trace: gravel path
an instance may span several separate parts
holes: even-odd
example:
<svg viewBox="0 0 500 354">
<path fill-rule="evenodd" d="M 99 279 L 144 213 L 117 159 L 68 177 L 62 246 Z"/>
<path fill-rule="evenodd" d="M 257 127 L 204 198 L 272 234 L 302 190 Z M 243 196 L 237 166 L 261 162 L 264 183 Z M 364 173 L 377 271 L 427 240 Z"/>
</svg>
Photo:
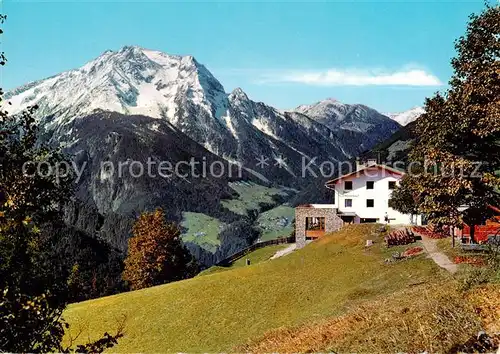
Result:
<svg viewBox="0 0 500 354">
<path fill-rule="evenodd" d="M 421 235 L 422 239 L 422 243 L 424 247 L 429 255 L 437 265 L 453 274 L 457 271 L 458 268 L 457 265 L 452 262 L 444 253 L 440 252 L 437 246 L 437 240 L 429 238 L 425 236 Z"/>
</svg>

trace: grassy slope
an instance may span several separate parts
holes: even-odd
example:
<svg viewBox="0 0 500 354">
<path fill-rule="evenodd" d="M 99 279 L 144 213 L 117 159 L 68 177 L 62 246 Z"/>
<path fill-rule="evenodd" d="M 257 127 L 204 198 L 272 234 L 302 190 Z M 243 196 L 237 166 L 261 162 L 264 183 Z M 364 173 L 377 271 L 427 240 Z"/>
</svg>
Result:
<svg viewBox="0 0 500 354">
<path fill-rule="evenodd" d="M 241 352 L 293 352 L 382 353 L 399 353 L 403 352 L 418 353 L 426 352 L 435 353 L 457 353 L 456 345 L 463 344 L 475 336 L 481 328 L 480 319 L 476 314 L 476 307 L 464 299 L 464 294 L 459 291 L 453 281 L 417 285 L 371 301 L 367 301 L 342 316 L 335 317 L 290 328 L 283 328 L 266 333 L 266 335 L 239 348 Z M 481 298 L 489 302 L 479 307 L 486 310 L 494 309 L 492 297 L 498 296 L 498 290 L 492 288 Z M 485 323 L 485 328 L 495 329 Z"/>
<path fill-rule="evenodd" d="M 121 316 L 125 316 L 125 336 L 113 350 L 124 352 L 139 351 L 153 352 L 168 351 L 197 352 L 202 351 L 225 351 L 278 327 L 296 325 L 342 313 L 350 306 L 359 301 L 394 292 L 415 283 L 448 276 L 423 255 L 403 262 L 387 265 L 382 261 L 398 248 L 387 250 L 383 247 L 380 236 L 372 234 L 376 228 L 370 225 L 352 225 L 312 243 L 303 249 L 281 258 L 271 261 L 174 283 L 71 305 L 65 313 L 65 317 L 72 326 L 73 333 L 83 328 L 82 339 L 95 338 L 106 331 L 114 331 Z M 376 239 L 377 243 L 366 251 L 363 245 L 366 238 Z"/>
<path fill-rule="evenodd" d="M 263 241 L 274 239 L 281 237 L 288 237 L 294 229 L 292 222 L 295 216 L 295 209 L 288 206 L 282 205 L 277 207 L 263 213 L 258 216 L 257 223 L 258 226 L 262 232 L 262 236 L 259 238 Z M 285 219 L 289 222 L 285 227 L 279 225 L 278 222 Z"/>
<path fill-rule="evenodd" d="M 200 213 L 188 212 L 184 212 L 181 226 L 188 230 L 182 235 L 182 239 L 187 242 L 192 242 L 211 252 L 215 252 L 220 243 L 218 236 L 221 228 L 224 224 L 217 219 Z"/>
<path fill-rule="evenodd" d="M 254 251 L 235 261 L 232 265 L 227 267 L 215 266 L 209 268 L 201 272 L 198 276 L 201 276 L 216 273 L 222 271 L 231 270 L 242 267 L 246 267 L 246 259 L 250 259 L 250 264 L 253 265 L 267 261 L 278 251 L 287 247 L 288 247 L 288 244 L 284 244 L 280 245 L 273 245 L 261 248 Z"/>
<path fill-rule="evenodd" d="M 253 213 L 261 211 L 263 207 L 269 208 L 278 203 L 277 199 L 284 198 L 296 191 L 285 188 L 271 188 L 248 182 L 235 182 L 230 184 L 232 189 L 239 194 L 237 198 L 224 200 L 221 202 L 223 206 L 237 214 L 246 216 L 252 211 Z M 226 224 L 215 218 L 202 213 L 188 212 L 184 212 L 181 224 L 184 230 L 182 237 L 183 241 L 195 243 L 207 251 L 214 253 L 220 245 L 219 234 L 222 228 Z M 271 220 L 268 218 L 284 216 L 293 221 L 294 209 L 289 207 L 278 206 L 274 212 L 266 212 L 263 218 L 259 218 L 257 225 L 259 227 L 263 225 L 269 229 L 263 231 L 263 240 L 267 240 L 290 234 L 293 229 L 291 224 L 281 228 L 276 224 L 276 220 Z"/>
<path fill-rule="evenodd" d="M 228 209 L 238 214 L 245 215 L 251 210 L 261 210 L 262 205 L 276 205 L 275 197 L 279 196 L 286 197 L 292 190 L 265 187 L 251 182 L 236 182 L 234 183 L 230 183 L 231 188 L 239 194 L 238 198 L 226 200 L 222 200 L 222 205 Z"/>
<path fill-rule="evenodd" d="M 452 279 L 442 279 L 435 282 L 428 282 L 403 289 L 392 294 L 364 302 L 340 316 L 335 316 L 297 326 L 285 327 L 271 331 L 237 348 L 238 352 L 357 352 L 362 353 L 431 352 L 458 352 L 457 346 L 465 343 L 476 337 L 479 330 L 484 330 L 500 344 L 500 337 L 500 279 L 499 272 L 490 267 L 480 267 L 464 264 L 458 264 L 458 271 Z M 462 252 L 459 247 L 452 248 L 451 238 L 437 240 L 438 247 L 451 258 L 458 256 L 480 257 L 482 253 L 472 252 Z"/>
</svg>

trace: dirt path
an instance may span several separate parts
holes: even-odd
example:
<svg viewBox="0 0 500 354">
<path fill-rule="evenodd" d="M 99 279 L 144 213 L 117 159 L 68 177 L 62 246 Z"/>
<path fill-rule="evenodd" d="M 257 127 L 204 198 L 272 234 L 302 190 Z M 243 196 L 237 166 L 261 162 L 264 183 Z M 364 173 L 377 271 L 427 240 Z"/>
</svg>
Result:
<svg viewBox="0 0 500 354">
<path fill-rule="evenodd" d="M 457 265 L 452 262 L 444 253 L 440 252 L 437 246 L 437 240 L 426 237 L 421 235 L 422 241 L 421 241 L 423 245 L 429 255 L 437 265 L 453 274 L 457 271 L 458 268 Z"/>
<path fill-rule="evenodd" d="M 296 244 L 294 243 L 281 250 L 276 252 L 270 259 L 275 259 L 286 255 L 292 252 L 296 249 Z"/>
</svg>

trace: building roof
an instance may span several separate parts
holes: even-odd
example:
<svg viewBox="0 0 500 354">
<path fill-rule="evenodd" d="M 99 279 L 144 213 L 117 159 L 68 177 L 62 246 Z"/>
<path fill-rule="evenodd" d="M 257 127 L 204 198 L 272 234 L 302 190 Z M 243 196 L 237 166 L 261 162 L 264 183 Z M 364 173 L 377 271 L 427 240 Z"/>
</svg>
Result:
<svg viewBox="0 0 500 354">
<path fill-rule="evenodd" d="M 297 208 L 307 208 L 324 209 L 328 209 L 333 208 L 336 206 L 333 204 L 305 204 L 297 206 Z"/>
<path fill-rule="evenodd" d="M 370 165 L 366 165 L 352 172 L 338 177 L 334 179 L 327 182 L 325 183 L 326 187 L 329 187 L 334 185 L 343 179 L 356 175 L 358 176 L 362 174 L 365 170 L 370 169 L 376 168 L 388 171 L 392 174 L 397 174 L 401 176 L 405 174 L 406 173 L 402 171 L 389 166 L 384 165 L 380 164 L 372 164 Z"/>
</svg>

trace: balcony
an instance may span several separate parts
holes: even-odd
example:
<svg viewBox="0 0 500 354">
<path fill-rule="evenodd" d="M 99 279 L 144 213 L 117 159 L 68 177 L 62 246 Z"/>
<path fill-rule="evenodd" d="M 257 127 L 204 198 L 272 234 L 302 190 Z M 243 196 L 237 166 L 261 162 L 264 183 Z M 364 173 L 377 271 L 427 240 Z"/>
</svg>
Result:
<svg viewBox="0 0 500 354">
<path fill-rule="evenodd" d="M 314 239 L 319 238 L 325 235 L 325 231 L 324 229 L 322 230 L 306 230 L 305 233 L 306 234 L 306 238 Z"/>
</svg>

